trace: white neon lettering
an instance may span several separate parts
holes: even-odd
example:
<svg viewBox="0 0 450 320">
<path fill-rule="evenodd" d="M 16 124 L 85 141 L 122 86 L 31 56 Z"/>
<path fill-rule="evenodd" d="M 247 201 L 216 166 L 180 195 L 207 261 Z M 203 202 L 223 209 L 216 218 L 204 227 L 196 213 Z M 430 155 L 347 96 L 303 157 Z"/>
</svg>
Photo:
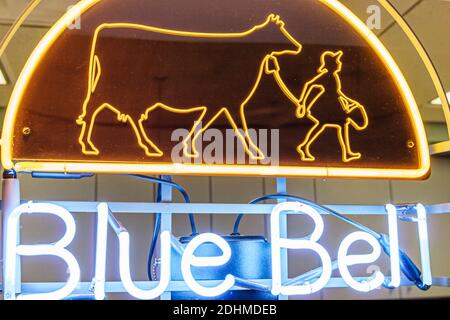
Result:
<svg viewBox="0 0 450 320">
<path fill-rule="evenodd" d="M 347 236 L 342 242 L 338 251 L 338 266 L 342 277 L 349 286 L 354 289 L 361 292 L 368 292 L 379 287 L 383 284 L 385 277 L 380 271 L 376 271 L 372 276 L 372 279 L 368 279 L 364 281 L 360 282 L 354 279 L 350 273 L 348 267 L 353 265 L 371 263 L 377 260 L 381 253 L 381 247 L 377 240 L 371 235 L 365 232 L 358 231 Z M 350 246 L 357 241 L 365 241 L 372 246 L 373 250 L 370 254 L 360 255 L 347 255 Z"/>
<path fill-rule="evenodd" d="M 158 298 L 166 289 L 170 281 L 171 245 L 171 234 L 167 231 L 163 231 L 160 236 L 161 238 L 161 274 L 159 283 L 156 288 L 149 290 L 144 290 L 136 286 L 131 279 L 129 258 L 130 259 L 129 249 L 130 247 L 130 240 L 129 233 L 125 230 L 118 233 L 119 243 L 119 261 L 120 277 L 125 288 L 129 294 L 138 299 L 146 300 Z"/>
<path fill-rule="evenodd" d="M 73 241 L 76 231 L 75 221 L 68 210 L 53 204 L 41 204 L 28 203 L 15 208 L 6 222 L 4 292 L 4 299 L 9 300 L 50 300 L 63 299 L 73 293 L 80 281 L 80 269 L 76 258 L 65 248 Z M 152 283 L 148 290 L 137 287 L 131 278 L 130 265 L 130 234 L 112 215 L 106 203 L 100 203 L 98 207 L 95 258 L 94 293 L 97 300 L 105 299 L 108 224 L 113 228 L 119 238 L 119 264 L 121 280 L 126 291 L 135 298 L 147 300 L 157 298 L 167 290 L 170 281 L 171 269 L 171 246 L 173 241 L 175 250 L 181 255 L 181 271 L 187 286 L 196 294 L 207 297 L 219 296 L 231 289 L 235 284 L 235 277 L 230 274 L 216 287 L 205 287 L 194 278 L 191 267 L 216 267 L 225 265 L 230 260 L 232 252 L 228 243 L 221 236 L 211 233 L 201 234 L 192 239 L 184 249 L 168 231 L 161 232 L 161 274 L 159 283 Z M 277 205 L 271 213 L 272 263 L 272 295 L 304 295 L 314 293 L 324 288 L 330 279 L 333 268 L 330 256 L 323 246 L 318 243 L 324 231 L 324 223 L 319 213 L 313 207 L 297 202 L 285 202 Z M 376 238 L 369 233 L 357 231 L 347 236 L 341 243 L 338 251 L 337 264 L 343 279 L 349 287 L 362 292 L 368 292 L 380 287 L 386 278 L 378 267 L 371 269 L 372 275 L 364 279 L 356 279 L 350 274 L 349 266 L 372 263 L 380 257 L 381 247 Z M 20 256 L 40 256 L 49 255 L 61 258 L 68 266 L 69 278 L 63 287 L 53 292 L 26 294 L 21 292 Z M 20 245 L 19 229 L 21 214 L 32 214 L 40 213 L 55 215 L 64 221 L 66 231 L 62 238 L 54 244 Z M 311 283 L 305 282 L 300 285 L 292 285 L 299 282 L 283 282 L 281 271 L 281 253 L 282 249 L 311 250 L 320 256 L 322 266 L 316 270 L 317 278 Z M 388 286 L 397 288 L 401 285 L 399 241 L 397 211 L 395 206 L 389 204 L 385 207 L 388 215 L 391 279 Z M 307 239 L 289 239 L 280 237 L 280 220 L 282 213 L 291 214 L 307 214 L 314 222 L 314 230 Z M 426 208 L 421 203 L 416 206 L 422 268 L 422 280 L 425 285 L 431 285 L 432 281 Z M 221 255 L 204 257 L 196 256 L 195 252 L 203 243 L 212 243 L 222 251 Z M 348 255 L 351 245 L 358 241 L 366 241 L 373 249 L 370 254 Z"/>
<path fill-rule="evenodd" d="M 396 288 L 400 286 L 401 278 L 400 270 L 399 247 L 397 212 L 395 206 L 389 204 L 385 206 L 388 214 L 389 239 L 390 249 L 390 256 L 391 276 L 391 280 L 388 286 Z"/>
<path fill-rule="evenodd" d="M 332 271 L 332 265 L 330 256 L 323 246 L 317 243 L 322 235 L 324 227 L 323 220 L 318 212 L 313 207 L 296 202 L 287 202 L 276 205 L 271 214 L 271 228 L 272 250 L 272 295 L 304 295 L 313 293 L 322 289 L 327 283 L 331 277 Z M 319 256 L 322 262 L 322 273 L 318 280 L 310 284 L 291 286 L 283 286 L 281 276 L 281 265 L 280 252 L 281 248 L 294 249 L 305 249 L 315 251 Z M 314 230 L 310 237 L 310 240 L 299 240 L 280 238 L 280 214 L 284 211 L 292 211 L 296 213 L 303 213 L 311 217 L 315 224 Z"/>
<path fill-rule="evenodd" d="M 105 293 L 106 262 L 107 238 L 108 223 L 108 219 L 109 209 L 107 203 L 100 203 L 97 208 L 97 233 L 95 264 L 94 291 L 94 295 L 96 300 L 104 300 L 106 296 Z"/>
<path fill-rule="evenodd" d="M 228 291 L 234 286 L 235 282 L 234 276 L 228 274 L 223 282 L 214 287 L 205 287 L 199 284 L 192 275 L 191 266 L 198 267 L 208 267 L 221 266 L 227 263 L 231 257 L 231 249 L 228 243 L 221 237 L 215 234 L 209 233 L 205 233 L 197 236 L 189 242 L 184 251 L 181 263 L 181 268 L 184 280 L 190 289 L 197 294 L 206 297 L 213 297 L 218 296 Z M 199 246 L 208 242 L 212 243 L 220 248 L 223 255 L 211 257 L 197 257 L 194 253 Z"/>
<path fill-rule="evenodd" d="M 65 209 L 59 206 L 51 204 L 42 204 L 28 203 L 17 207 L 11 214 L 7 222 L 6 253 L 5 284 L 5 299 L 12 300 L 16 299 L 21 300 L 56 300 L 63 299 L 71 294 L 76 288 L 80 280 L 80 269 L 76 259 L 69 251 L 65 249 L 72 241 L 76 232 L 76 227 L 75 222 L 71 214 Z M 20 294 L 16 296 L 16 292 L 20 291 L 17 285 L 16 273 L 17 260 L 22 256 L 40 256 L 47 255 L 56 256 L 62 259 L 67 264 L 68 268 L 69 277 L 64 286 L 56 291 L 46 293 L 26 294 Z M 18 241 L 18 226 L 20 222 L 20 216 L 25 213 L 29 214 L 42 213 L 49 214 L 57 216 L 64 221 L 66 227 L 66 231 L 62 238 L 54 244 L 42 245 L 17 245 Z"/>
<path fill-rule="evenodd" d="M 421 259 L 422 273 L 422 282 L 426 285 L 432 285 L 432 275 L 430 261 L 429 241 L 427 221 L 427 215 L 426 208 L 422 204 L 418 204 L 416 208 L 417 211 L 418 223 L 419 242 Z"/>
</svg>

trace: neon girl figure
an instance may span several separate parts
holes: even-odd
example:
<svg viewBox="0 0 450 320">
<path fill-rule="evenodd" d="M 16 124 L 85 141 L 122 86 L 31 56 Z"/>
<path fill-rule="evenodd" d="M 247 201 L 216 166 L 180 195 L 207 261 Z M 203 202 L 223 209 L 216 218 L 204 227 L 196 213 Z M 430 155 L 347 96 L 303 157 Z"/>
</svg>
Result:
<svg viewBox="0 0 450 320">
<path fill-rule="evenodd" d="M 344 55 L 342 51 L 333 52 L 327 51 L 321 55 L 321 67 L 317 70 L 318 75 L 304 85 L 299 101 L 299 105 L 296 112 L 297 118 L 308 117 L 314 124 L 307 134 L 304 140 L 297 148 L 302 160 L 311 162 L 317 160 L 310 152 L 311 146 L 327 128 L 331 128 L 336 129 L 338 140 L 342 149 L 342 162 L 349 162 L 360 159 L 362 155 L 351 150 L 349 130 L 351 126 L 358 131 L 362 131 L 368 127 L 369 121 L 365 108 L 358 102 L 345 95 L 342 91 L 340 76 L 339 75 L 342 69 L 342 64 L 341 57 Z M 362 125 L 356 122 L 351 115 L 355 110 L 359 111 L 362 117 Z"/>
</svg>

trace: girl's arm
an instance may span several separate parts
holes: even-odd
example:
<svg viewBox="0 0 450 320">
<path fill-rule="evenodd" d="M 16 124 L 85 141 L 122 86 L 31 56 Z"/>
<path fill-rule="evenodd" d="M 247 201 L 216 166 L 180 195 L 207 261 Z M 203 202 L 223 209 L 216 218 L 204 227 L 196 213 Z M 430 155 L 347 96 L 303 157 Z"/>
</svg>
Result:
<svg viewBox="0 0 450 320">
<path fill-rule="evenodd" d="M 322 85 L 314 83 L 320 78 L 321 74 L 316 77 L 304 85 L 299 101 L 299 108 L 298 106 L 296 117 L 300 118 L 304 117 L 306 112 L 319 98 L 325 91 L 325 89 Z M 319 89 L 320 91 L 314 98 L 311 102 L 308 103 L 310 96 L 313 90 L 318 89 Z"/>
</svg>

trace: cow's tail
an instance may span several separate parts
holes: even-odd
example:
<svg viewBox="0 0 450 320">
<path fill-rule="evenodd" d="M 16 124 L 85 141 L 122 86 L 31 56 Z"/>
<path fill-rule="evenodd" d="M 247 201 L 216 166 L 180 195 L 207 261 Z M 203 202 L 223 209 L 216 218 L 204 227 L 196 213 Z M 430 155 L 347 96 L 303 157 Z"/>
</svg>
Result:
<svg viewBox="0 0 450 320">
<path fill-rule="evenodd" d="M 100 79 L 101 73 L 101 66 L 100 61 L 97 55 L 94 54 L 92 63 L 91 64 L 90 77 L 89 82 L 90 80 L 90 89 L 91 93 L 95 92 L 95 90 Z"/>
<path fill-rule="evenodd" d="M 91 95 L 95 92 L 96 89 L 101 76 L 101 65 L 98 56 L 94 53 L 91 59 L 90 66 L 88 84 L 88 90 L 87 94 L 86 99 L 83 105 L 83 112 L 78 118 L 76 122 L 79 126 L 84 124 L 84 119 L 87 113 L 88 113 L 89 103 L 91 99 Z"/>
</svg>

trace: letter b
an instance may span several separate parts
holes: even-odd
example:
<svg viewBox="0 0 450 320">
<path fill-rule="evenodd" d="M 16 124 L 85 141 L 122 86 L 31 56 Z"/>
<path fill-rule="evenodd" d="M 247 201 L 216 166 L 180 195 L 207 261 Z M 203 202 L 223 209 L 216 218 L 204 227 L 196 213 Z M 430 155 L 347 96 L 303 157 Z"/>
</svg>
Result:
<svg viewBox="0 0 450 320">
<path fill-rule="evenodd" d="M 74 291 L 80 280 L 80 269 L 76 259 L 66 248 L 72 241 L 75 235 L 76 229 L 75 221 L 70 213 L 65 209 L 59 206 L 51 204 L 43 204 L 28 203 L 17 207 L 11 214 L 7 222 L 7 229 L 5 262 L 4 289 L 6 298 L 12 300 L 16 299 L 16 292 L 21 291 L 16 289 L 17 283 L 21 279 L 16 279 L 16 269 L 18 262 L 19 256 L 32 256 L 49 255 L 58 257 L 65 261 L 68 267 L 69 273 L 69 278 L 64 286 L 56 291 L 45 293 L 23 294 L 17 296 L 17 300 L 55 300 L 62 299 L 69 295 Z M 30 214 L 41 213 L 55 215 L 62 219 L 66 227 L 66 231 L 64 235 L 60 240 L 53 244 L 25 245 L 20 245 L 19 240 L 18 227 L 21 215 L 25 213 Z"/>
<path fill-rule="evenodd" d="M 272 295 L 304 295 L 313 293 L 319 291 L 324 287 L 331 277 L 332 271 L 331 259 L 324 247 L 317 243 L 323 233 L 324 225 L 323 220 L 318 212 L 310 206 L 296 202 L 286 202 L 278 205 L 274 208 L 271 214 L 271 227 L 272 249 L 272 276 L 273 280 L 272 287 Z M 283 286 L 281 282 L 281 267 L 280 254 L 281 248 L 292 249 L 305 249 L 312 250 L 318 254 L 322 262 L 322 273 L 319 279 L 311 284 L 294 286 L 295 285 Z M 315 228 L 311 235 L 309 240 L 299 240 L 283 238 L 280 237 L 280 216 L 282 211 L 292 211 L 298 213 L 303 213 L 311 217 L 315 223 Z"/>
</svg>

